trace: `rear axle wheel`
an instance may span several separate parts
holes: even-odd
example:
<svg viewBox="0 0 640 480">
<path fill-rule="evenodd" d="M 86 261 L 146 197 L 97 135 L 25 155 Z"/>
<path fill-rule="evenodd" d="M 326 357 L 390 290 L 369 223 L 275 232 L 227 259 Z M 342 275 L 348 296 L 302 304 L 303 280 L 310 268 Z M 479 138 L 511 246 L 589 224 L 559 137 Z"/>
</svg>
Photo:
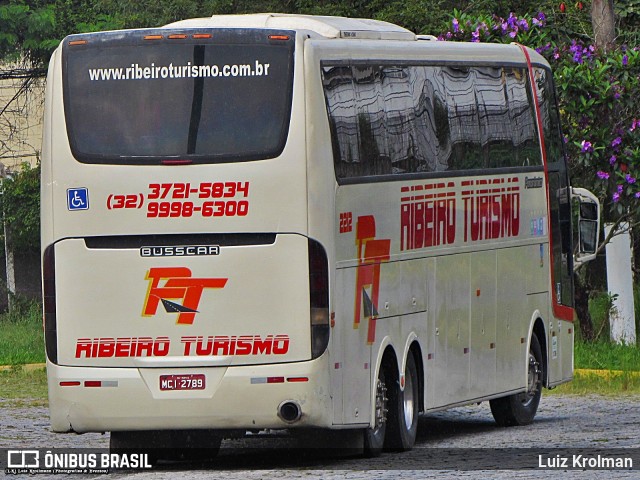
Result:
<svg viewBox="0 0 640 480">
<path fill-rule="evenodd" d="M 528 358 L 528 370 L 526 391 L 516 394 L 490 401 L 491 412 L 496 422 L 499 426 L 507 426 L 526 425 L 532 423 L 537 411 L 538 406 L 541 398 L 543 373 L 542 370 L 542 351 L 536 333 L 532 335 Z"/>
</svg>

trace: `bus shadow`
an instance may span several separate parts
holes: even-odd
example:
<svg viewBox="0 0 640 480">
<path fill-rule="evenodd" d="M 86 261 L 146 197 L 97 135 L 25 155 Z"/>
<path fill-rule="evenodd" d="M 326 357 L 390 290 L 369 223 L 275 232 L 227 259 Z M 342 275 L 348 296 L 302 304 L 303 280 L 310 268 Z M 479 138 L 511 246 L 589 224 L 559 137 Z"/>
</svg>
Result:
<svg viewBox="0 0 640 480">
<path fill-rule="evenodd" d="M 431 446 L 436 446 L 443 441 L 454 441 L 464 436 L 478 434 L 493 431 L 498 427 L 492 418 L 463 418 L 450 415 L 426 415 L 419 418 L 418 433 L 416 439 L 416 446 L 428 447 Z"/>
<path fill-rule="evenodd" d="M 159 462 L 155 468 L 159 470 L 207 470 L 286 469 L 356 469 L 368 466 L 373 469 L 378 464 L 390 460 L 392 456 L 411 455 L 411 452 L 384 452 L 379 459 L 363 459 L 361 446 L 349 446 L 348 432 L 344 431 L 326 437 L 316 431 L 303 436 L 292 435 L 285 431 L 271 434 L 256 434 L 236 439 L 225 439 L 217 456 L 209 461 L 185 461 Z M 471 437 L 499 429 L 491 417 L 465 418 L 444 412 L 440 414 L 422 415 L 419 419 L 418 431 L 414 450 L 423 453 L 425 449 L 437 448 L 444 442 L 450 446 L 467 436 Z"/>
</svg>

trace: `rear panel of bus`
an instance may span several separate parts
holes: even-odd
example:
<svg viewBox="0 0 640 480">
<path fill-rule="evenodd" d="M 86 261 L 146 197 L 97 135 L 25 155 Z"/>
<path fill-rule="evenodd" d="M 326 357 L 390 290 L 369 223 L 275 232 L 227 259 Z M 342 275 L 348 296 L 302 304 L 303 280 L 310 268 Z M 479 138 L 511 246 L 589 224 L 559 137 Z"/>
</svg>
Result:
<svg viewBox="0 0 640 480">
<path fill-rule="evenodd" d="M 52 58 L 48 80 L 43 159 L 42 211 L 44 271 L 45 323 L 52 425 L 55 431 L 77 431 L 164 428 L 245 427 L 278 424 L 277 404 L 290 399 L 306 406 L 323 400 L 312 388 L 323 374 L 312 358 L 310 311 L 319 305 L 310 292 L 315 266 L 320 262 L 326 276 L 326 255 L 307 235 L 307 204 L 304 123 L 289 120 L 303 109 L 302 82 L 295 81 L 302 64 L 300 42 L 293 31 L 245 29 L 161 29 L 68 36 Z M 327 310 L 326 283 L 319 302 Z M 309 414 L 308 422 L 323 422 Z"/>
</svg>

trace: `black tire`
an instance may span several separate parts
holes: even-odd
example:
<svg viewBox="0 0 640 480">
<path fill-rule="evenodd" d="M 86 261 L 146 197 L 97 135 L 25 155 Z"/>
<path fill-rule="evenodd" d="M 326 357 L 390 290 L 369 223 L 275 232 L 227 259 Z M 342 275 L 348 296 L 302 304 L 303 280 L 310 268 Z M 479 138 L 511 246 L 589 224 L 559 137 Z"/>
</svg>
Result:
<svg viewBox="0 0 640 480">
<path fill-rule="evenodd" d="M 158 459 L 171 460 L 212 460 L 218 453 L 222 438 L 213 431 L 209 430 L 185 430 L 167 431 L 162 430 L 158 431 L 115 431 L 110 434 L 110 450 L 115 453 L 147 453 L 150 463 L 156 463 Z"/>
<path fill-rule="evenodd" d="M 201 461 L 209 461 L 214 459 L 217 455 L 221 446 L 222 437 L 214 431 L 210 430 L 187 430 L 183 431 L 171 431 L 171 445 L 172 459 L 178 460 Z"/>
<path fill-rule="evenodd" d="M 491 412 L 496 422 L 499 426 L 516 426 L 527 425 L 533 422 L 541 398 L 543 371 L 542 373 L 543 360 L 541 347 L 535 332 L 532 336 L 529 350 L 528 379 L 527 391 L 509 396 L 490 401 Z"/>
<path fill-rule="evenodd" d="M 369 428 L 364 431 L 364 457 L 376 457 L 380 455 L 384 446 L 387 427 L 387 417 L 388 401 L 387 394 L 388 388 L 386 382 L 387 375 L 385 371 L 384 363 L 380 368 L 378 375 L 376 386 L 375 407 L 375 419 L 373 428 Z"/>
<path fill-rule="evenodd" d="M 385 448 L 394 451 L 404 451 L 412 449 L 415 443 L 417 433 L 419 409 L 419 388 L 418 371 L 413 354 L 409 352 L 406 362 L 404 377 L 405 381 L 404 389 L 401 389 L 399 382 L 395 382 L 388 391 L 389 401 L 389 407 Z"/>
<path fill-rule="evenodd" d="M 142 431 L 112 431 L 110 434 L 110 441 L 109 445 L 111 453 L 116 453 L 129 455 L 133 453 L 138 454 L 146 454 L 150 464 L 156 464 L 159 458 L 159 454 L 166 446 L 165 442 L 168 437 L 168 432 Z"/>
</svg>

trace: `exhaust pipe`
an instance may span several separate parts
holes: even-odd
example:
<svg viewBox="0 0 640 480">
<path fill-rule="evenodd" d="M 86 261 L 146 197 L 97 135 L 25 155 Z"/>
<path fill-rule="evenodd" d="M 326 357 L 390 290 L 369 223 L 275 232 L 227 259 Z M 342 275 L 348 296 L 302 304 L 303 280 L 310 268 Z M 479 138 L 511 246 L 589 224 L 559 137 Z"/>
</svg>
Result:
<svg viewBox="0 0 640 480">
<path fill-rule="evenodd" d="M 301 418 L 302 414 L 301 407 L 297 402 L 290 400 L 281 403 L 278 408 L 278 416 L 284 421 L 288 423 L 292 423 L 296 422 Z"/>
</svg>

